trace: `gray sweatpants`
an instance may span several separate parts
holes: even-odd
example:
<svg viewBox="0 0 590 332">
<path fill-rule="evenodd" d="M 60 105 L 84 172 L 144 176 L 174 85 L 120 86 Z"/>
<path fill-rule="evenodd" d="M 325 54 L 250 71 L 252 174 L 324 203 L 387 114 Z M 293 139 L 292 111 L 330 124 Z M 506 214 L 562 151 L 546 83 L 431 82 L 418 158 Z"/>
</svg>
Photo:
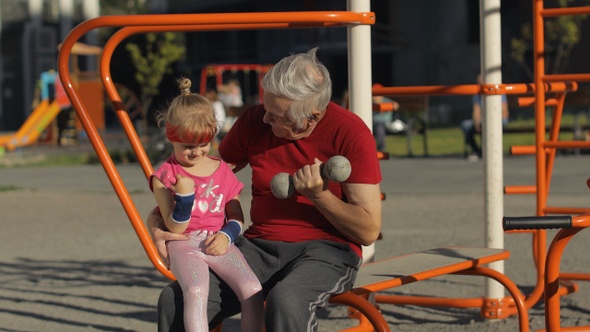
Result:
<svg viewBox="0 0 590 332">
<path fill-rule="evenodd" d="M 257 239 L 250 240 L 240 237 L 235 241 L 254 272 L 261 282 L 266 300 L 265 327 L 267 332 L 318 331 L 316 311 L 326 305 L 331 295 L 340 293 L 351 289 L 362 261 L 360 257 L 345 244 L 322 240 L 290 243 Z M 211 272 L 208 308 L 209 325 L 211 329 L 215 327 L 225 319 L 240 312 L 240 303 L 230 288 L 214 274 Z M 182 291 L 177 282 L 172 282 L 161 292 L 158 303 L 158 332 L 184 331 Z"/>
</svg>

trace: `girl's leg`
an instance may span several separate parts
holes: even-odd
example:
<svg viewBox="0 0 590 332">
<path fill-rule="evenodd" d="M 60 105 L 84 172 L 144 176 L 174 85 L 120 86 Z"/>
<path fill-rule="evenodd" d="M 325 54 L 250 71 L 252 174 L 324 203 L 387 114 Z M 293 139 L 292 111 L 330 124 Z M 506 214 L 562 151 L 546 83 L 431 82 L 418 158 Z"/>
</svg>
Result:
<svg viewBox="0 0 590 332">
<path fill-rule="evenodd" d="M 208 266 L 204 259 L 199 245 L 202 239 L 196 236 L 192 236 L 186 241 L 170 241 L 168 246 L 171 270 L 179 283 L 183 291 L 184 301 L 184 324 L 187 331 L 208 331 L 207 306 L 207 301 L 209 290 L 209 273 Z"/>
<path fill-rule="evenodd" d="M 211 269 L 230 286 L 240 301 L 242 310 L 241 323 L 242 331 L 247 332 L 263 331 L 264 312 L 264 302 L 261 283 L 248 265 L 241 252 L 235 245 L 231 245 L 223 256 L 208 256 L 207 260 Z"/>
</svg>

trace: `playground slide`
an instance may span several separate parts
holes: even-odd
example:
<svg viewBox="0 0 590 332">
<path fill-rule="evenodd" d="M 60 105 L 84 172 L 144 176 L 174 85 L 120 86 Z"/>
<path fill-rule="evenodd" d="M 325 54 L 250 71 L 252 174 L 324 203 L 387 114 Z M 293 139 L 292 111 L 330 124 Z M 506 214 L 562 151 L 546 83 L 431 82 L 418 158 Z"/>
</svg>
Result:
<svg viewBox="0 0 590 332">
<path fill-rule="evenodd" d="M 7 150 L 11 151 L 21 146 L 33 144 L 59 113 L 61 109 L 57 101 L 54 101 L 50 104 L 47 100 L 43 100 L 29 116 L 16 133 L 9 135 L 0 136 L 0 146 L 4 146 Z"/>
<path fill-rule="evenodd" d="M 13 140 L 17 136 L 27 132 L 33 124 L 36 117 L 40 116 L 43 112 L 49 105 L 48 100 L 42 100 L 39 104 L 26 120 L 21 126 L 17 132 L 12 133 L 4 135 L 0 135 L 0 145 L 5 145 L 9 141 Z"/>
</svg>

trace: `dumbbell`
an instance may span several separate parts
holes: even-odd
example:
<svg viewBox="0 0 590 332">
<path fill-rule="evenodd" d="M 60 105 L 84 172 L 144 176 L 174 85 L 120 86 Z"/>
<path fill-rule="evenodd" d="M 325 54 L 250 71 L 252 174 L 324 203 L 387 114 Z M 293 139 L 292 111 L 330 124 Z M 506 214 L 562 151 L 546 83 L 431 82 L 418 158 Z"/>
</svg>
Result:
<svg viewBox="0 0 590 332">
<path fill-rule="evenodd" d="M 346 181 L 350 175 L 351 171 L 351 165 L 348 159 L 339 155 L 331 157 L 326 163 L 321 164 L 320 169 L 322 177 L 329 180 L 340 183 Z M 270 185 L 271 190 L 275 197 L 281 199 L 285 199 L 290 197 L 294 194 L 295 190 L 292 176 L 288 173 L 282 172 L 275 175 L 272 179 Z"/>
</svg>

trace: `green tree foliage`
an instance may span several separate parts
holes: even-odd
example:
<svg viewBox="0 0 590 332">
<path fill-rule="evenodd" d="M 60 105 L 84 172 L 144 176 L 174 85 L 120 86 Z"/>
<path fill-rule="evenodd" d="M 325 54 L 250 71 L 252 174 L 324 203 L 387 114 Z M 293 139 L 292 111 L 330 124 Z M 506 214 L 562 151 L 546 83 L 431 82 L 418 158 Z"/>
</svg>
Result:
<svg viewBox="0 0 590 332">
<path fill-rule="evenodd" d="M 183 35 L 178 33 L 167 32 L 165 33 L 149 33 L 142 35 L 136 36 L 128 41 L 123 42 L 122 44 L 128 53 L 129 57 L 135 68 L 135 72 L 134 77 L 139 87 L 138 91 L 144 112 L 147 112 L 155 96 L 159 95 L 159 86 L 165 75 L 172 72 L 172 65 L 183 58 L 185 54 Z M 147 14 L 148 10 L 145 0 L 101 0 L 101 15 L 124 15 Z M 112 30 L 107 32 L 104 38 L 106 40 L 115 32 Z M 145 124 L 147 124 L 147 118 L 144 114 L 143 119 Z"/>
<path fill-rule="evenodd" d="M 119 15 L 138 14 L 142 14 L 146 13 L 146 5 L 145 7 L 146 0 L 100 0 L 101 11 L 103 15 Z"/>
<path fill-rule="evenodd" d="M 568 63 L 573 48 L 579 43 L 581 35 L 581 25 L 587 17 L 586 15 L 572 15 L 570 16 L 561 16 L 554 18 L 544 20 L 545 37 L 545 71 L 548 73 L 561 73 Z M 533 31 L 531 21 L 522 25 L 519 37 L 512 38 L 511 43 L 511 57 L 520 65 L 532 81 L 534 72 L 529 64 L 533 60 L 529 52 L 533 50 Z M 561 7 L 568 7 L 569 4 L 575 2 L 574 6 L 590 5 L 590 1 L 557 0 L 556 6 Z"/>
<path fill-rule="evenodd" d="M 125 46 L 136 69 L 135 79 L 139 84 L 141 88 L 141 99 L 144 110 L 148 110 L 151 103 L 154 97 L 159 94 L 159 86 L 165 74 L 172 72 L 172 64 L 184 57 L 185 49 L 180 39 L 180 35 L 176 33 L 169 32 L 165 33 L 149 33 L 144 35 L 144 39 L 142 43 L 127 43 Z"/>
<path fill-rule="evenodd" d="M 146 0 L 100 0 L 100 8 L 102 16 L 123 15 L 132 15 L 145 14 L 147 13 L 147 9 L 145 4 Z M 118 28 L 100 28 L 100 37 L 102 41 L 106 41 Z"/>
</svg>

